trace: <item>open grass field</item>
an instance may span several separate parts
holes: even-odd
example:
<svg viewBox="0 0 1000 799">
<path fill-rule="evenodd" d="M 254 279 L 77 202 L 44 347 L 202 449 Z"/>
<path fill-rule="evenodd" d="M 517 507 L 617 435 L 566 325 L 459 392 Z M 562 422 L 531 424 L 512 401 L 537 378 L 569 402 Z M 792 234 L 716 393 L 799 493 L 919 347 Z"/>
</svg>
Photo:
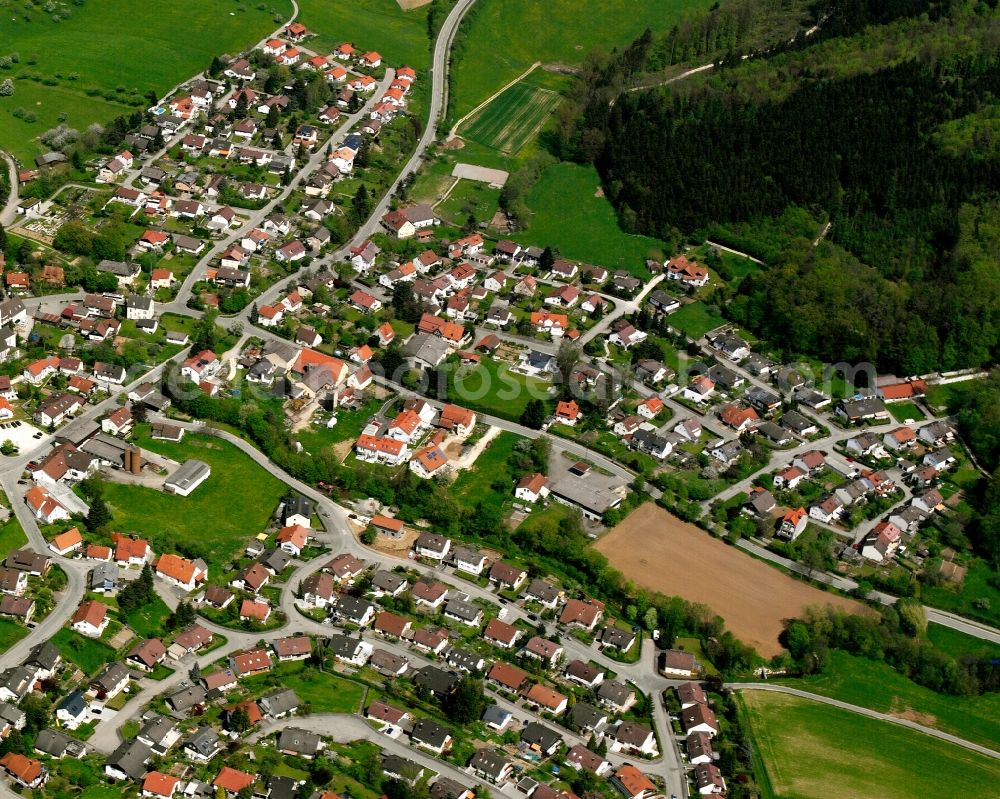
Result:
<svg viewBox="0 0 1000 799">
<path fill-rule="evenodd" d="M 724 543 L 651 503 L 646 503 L 634 511 L 622 522 L 595 544 L 613 566 L 638 585 L 707 605 L 724 619 L 728 630 L 767 658 L 782 651 L 778 639 L 784 619 L 796 617 L 807 606 L 830 604 L 850 610 L 863 610 L 859 603 L 827 593 L 790 577 Z"/>
<path fill-rule="evenodd" d="M 975 379 L 945 384 L 935 384 L 929 386 L 925 395 L 926 402 L 938 411 L 946 411 L 949 405 L 960 406 L 966 396 L 975 384 Z"/>
<path fill-rule="evenodd" d="M 85 637 L 67 628 L 63 628 L 56 633 L 51 640 L 65 659 L 75 664 L 88 675 L 92 675 L 106 663 L 111 662 L 115 657 L 115 652 L 111 647 L 97 640 Z"/>
<path fill-rule="evenodd" d="M 106 121 L 131 110 L 129 106 L 121 103 L 107 101 L 100 97 L 91 97 L 82 91 L 62 86 L 47 86 L 31 81 L 16 81 L 15 96 L 0 98 L 0 148 L 9 152 L 24 163 L 31 163 L 34 157 L 46 150 L 37 138 L 43 133 L 61 123 L 60 117 L 65 114 L 65 124 L 79 130 L 96 121 Z M 34 113 L 37 118 L 33 123 L 14 116 L 14 111 L 19 108 Z"/>
<path fill-rule="evenodd" d="M 291 3 L 281 0 L 258 5 L 228 0 L 175 0 L 169 3 L 131 3 L 125 14 L 119 0 L 88 0 L 84 3 L 57 2 L 53 14 L 45 14 L 39 4 L 26 13 L 22 0 L 1 0 L 0 5 L 0 40 L 4 54 L 17 51 L 21 59 L 8 74 L 15 80 L 15 95 L 0 99 L 0 146 L 24 157 L 41 151 L 34 138 L 57 123 L 58 114 L 65 111 L 67 124 L 82 128 L 93 122 L 105 122 L 122 111 L 126 105 L 136 105 L 150 89 L 160 95 L 170 87 L 207 67 L 213 56 L 250 47 L 278 26 L 274 14 L 285 20 L 291 13 Z M 8 115 L 18 105 L 38 114 L 39 122 L 27 126 Z M 46 86 L 18 76 L 26 72 L 57 80 L 58 86 Z M 90 97 L 88 90 L 114 94 Z"/>
<path fill-rule="evenodd" d="M 942 695 L 912 682 L 887 665 L 839 651 L 831 651 L 828 663 L 822 674 L 784 681 L 787 685 L 914 721 L 1000 750 L 1000 695 L 994 693 L 973 697 L 957 697 Z"/>
<path fill-rule="evenodd" d="M 484 357 L 479 365 L 451 368 L 448 372 L 448 386 L 449 398 L 463 407 L 486 414 L 513 421 L 518 421 L 532 398 L 548 399 L 549 381 L 511 372 L 507 363 Z"/>
<path fill-rule="evenodd" d="M 805 699 L 762 691 L 741 692 L 758 754 L 766 770 L 772 796 L 784 799 L 871 799 L 915 799 L 919 797 L 993 795 L 1000 776 L 1000 762 L 914 731 Z"/>
<path fill-rule="evenodd" d="M 988 657 L 1000 659 L 1000 645 L 974 637 L 936 623 L 929 623 L 927 633 L 928 638 L 939 648 L 956 658 L 966 655 L 972 655 L 978 657 Z"/>
<path fill-rule="evenodd" d="M 1000 625 L 1000 590 L 995 583 L 995 572 L 986 562 L 978 558 L 971 558 L 968 564 L 968 571 L 960 589 L 946 585 L 925 587 L 922 593 L 922 598 L 925 604 L 980 620 L 994 626 Z M 989 604 L 986 608 L 975 607 L 973 601 L 981 598 L 988 600 Z"/>
<path fill-rule="evenodd" d="M 163 601 L 157 596 L 154 601 L 132 611 L 124 620 L 139 637 L 148 638 L 162 635 L 166 629 L 165 621 L 170 615 L 170 610 Z"/>
<path fill-rule="evenodd" d="M 140 438 L 139 445 L 179 462 L 193 458 L 209 463 L 212 475 L 188 497 L 172 495 L 150 488 L 113 483 L 105 483 L 105 498 L 112 507 L 116 529 L 136 533 L 149 538 L 155 551 L 168 552 L 181 548 L 190 554 L 202 556 L 211 567 L 218 568 L 241 550 L 247 538 L 263 530 L 285 491 L 285 485 L 228 442 L 206 436 L 188 435 L 178 444 Z"/>
<path fill-rule="evenodd" d="M 430 79 L 425 73 L 430 63 L 430 41 L 427 30 L 427 6 L 404 11 L 395 0 L 345 0 L 339 3 L 327 0 L 301 0 L 299 21 L 319 35 L 307 43 L 310 48 L 324 53 L 347 40 L 363 51 L 376 49 L 391 66 L 409 65 L 423 74 L 417 79 Z"/>
<path fill-rule="evenodd" d="M 560 162 L 545 169 L 540 179 L 529 191 L 526 200 L 531 213 L 527 231 L 513 237 L 520 243 L 557 248 L 562 257 L 618 269 L 624 269 L 642 278 L 648 277 L 645 260 L 652 257 L 662 259 L 662 244 L 653 238 L 625 233 L 619 226 L 614 209 L 601 191 L 599 176 L 593 167 Z"/>
<path fill-rule="evenodd" d="M 279 664 L 274 671 L 266 675 L 245 680 L 244 685 L 252 687 L 256 684 L 272 684 L 277 677 L 277 684 L 294 690 L 301 701 L 310 704 L 312 713 L 358 713 L 364 689 L 362 685 L 318 670 L 302 661 Z"/>
<path fill-rule="evenodd" d="M 514 154 L 521 150 L 539 131 L 559 100 L 559 94 L 550 90 L 519 83 L 504 91 L 466 123 L 463 132 L 465 136 L 507 154 Z"/>
<path fill-rule="evenodd" d="M 710 0 L 553 0 L 543 3 L 536 0 L 479 0 L 464 24 L 465 43 L 453 67 L 453 104 L 456 118 L 465 114 L 536 61 L 547 63 L 578 64 L 595 48 L 607 49 L 623 46 L 637 37 L 648 27 L 655 31 L 667 31 L 688 8 L 707 10 L 711 4 Z"/>
<path fill-rule="evenodd" d="M 296 438 L 308 452 L 316 455 L 328 447 L 332 447 L 342 442 L 356 439 L 371 417 L 384 402 L 375 398 L 356 410 L 337 410 L 338 423 L 332 428 L 327 428 L 325 424 L 319 425 L 310 425 L 298 432 Z"/>
<path fill-rule="evenodd" d="M 460 179 L 443 200 L 435 208 L 437 214 L 457 227 L 463 226 L 471 213 L 477 220 L 489 222 L 499 207 L 500 190 L 482 182 L 464 179 Z"/>
<path fill-rule="evenodd" d="M 521 437 L 516 434 L 505 431 L 496 436 L 479 456 L 473 468 L 461 471 L 452 485 L 449 494 L 474 506 L 480 499 L 501 505 L 512 493 L 513 488 L 507 492 L 495 491 L 491 486 L 499 476 L 508 474 L 507 467 L 515 446 Z"/>
<path fill-rule="evenodd" d="M 557 529 L 562 519 L 573 516 L 573 510 L 560 502 L 551 502 L 547 507 L 536 506 L 526 518 L 520 524 L 518 530 L 520 531 L 539 535 Z"/>
<path fill-rule="evenodd" d="M 709 331 L 723 324 L 725 320 L 716 312 L 699 300 L 695 302 L 683 305 L 669 317 L 669 324 L 674 328 L 683 332 L 692 339 L 699 339 Z"/>
</svg>

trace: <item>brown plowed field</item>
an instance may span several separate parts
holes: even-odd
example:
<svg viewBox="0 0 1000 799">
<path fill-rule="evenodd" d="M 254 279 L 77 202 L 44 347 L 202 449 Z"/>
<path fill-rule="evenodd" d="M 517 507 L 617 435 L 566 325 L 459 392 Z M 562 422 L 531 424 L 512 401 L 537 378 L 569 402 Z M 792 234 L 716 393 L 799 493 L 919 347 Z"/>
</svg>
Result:
<svg viewBox="0 0 1000 799">
<path fill-rule="evenodd" d="M 638 585 L 709 606 L 724 619 L 727 629 L 743 642 L 753 646 L 763 657 L 770 657 L 782 651 L 778 639 L 784 619 L 796 617 L 809 605 L 827 604 L 863 612 L 864 605 L 826 592 L 792 578 L 676 517 L 651 502 L 637 509 L 595 544 L 613 566 Z"/>
</svg>

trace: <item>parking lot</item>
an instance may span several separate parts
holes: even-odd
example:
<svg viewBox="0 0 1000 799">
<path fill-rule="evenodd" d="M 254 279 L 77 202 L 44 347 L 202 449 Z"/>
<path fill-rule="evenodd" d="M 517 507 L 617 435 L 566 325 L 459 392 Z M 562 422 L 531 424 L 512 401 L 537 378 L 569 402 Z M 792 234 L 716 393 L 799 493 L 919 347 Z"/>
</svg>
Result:
<svg viewBox="0 0 1000 799">
<path fill-rule="evenodd" d="M 50 438 L 49 434 L 25 421 L 9 421 L 0 423 L 0 443 L 9 440 L 21 451 L 31 450 L 43 444 Z"/>
</svg>

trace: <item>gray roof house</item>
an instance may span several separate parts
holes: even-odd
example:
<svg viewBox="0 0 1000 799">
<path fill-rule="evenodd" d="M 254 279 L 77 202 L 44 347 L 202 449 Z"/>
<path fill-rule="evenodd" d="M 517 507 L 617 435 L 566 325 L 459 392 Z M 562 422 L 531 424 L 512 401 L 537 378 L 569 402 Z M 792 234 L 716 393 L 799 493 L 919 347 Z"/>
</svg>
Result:
<svg viewBox="0 0 1000 799">
<path fill-rule="evenodd" d="M 294 691 L 286 688 L 275 691 L 262 697 L 258 702 L 262 711 L 268 715 L 275 718 L 280 718 L 293 712 L 299 707 L 300 703 L 298 698 Z"/>
<path fill-rule="evenodd" d="M 323 747 L 323 741 L 318 734 L 294 727 L 287 727 L 278 734 L 277 749 L 283 753 L 311 758 L 317 755 Z"/>
<path fill-rule="evenodd" d="M 34 749 L 39 752 L 50 756 L 59 759 L 65 756 L 80 757 L 87 750 L 82 743 L 60 731 L 46 728 L 38 732 L 34 745 Z"/>
<path fill-rule="evenodd" d="M 117 588 L 119 573 L 119 569 L 117 564 L 109 562 L 98 562 L 95 566 L 90 575 L 90 586 L 91 590 L 104 592 L 113 591 Z"/>
<path fill-rule="evenodd" d="M 428 718 L 421 718 L 416 723 L 411 732 L 411 740 L 416 744 L 436 752 L 440 752 L 447 748 L 451 741 L 452 737 L 449 730 L 432 719 Z"/>
<path fill-rule="evenodd" d="M 445 671 L 434 666 L 428 665 L 414 672 L 413 679 L 414 684 L 429 691 L 437 696 L 441 697 L 450 693 L 459 681 L 458 675 Z"/>
<path fill-rule="evenodd" d="M 206 762 L 212 759 L 221 749 L 221 742 L 218 734 L 212 727 L 200 727 L 189 736 L 184 744 L 184 751 L 187 756 L 198 761 Z"/>
<path fill-rule="evenodd" d="M 557 751 L 563 742 L 562 736 L 554 730 L 536 721 L 532 721 L 522 730 L 521 741 L 538 750 L 546 755 L 550 755 Z"/>
<path fill-rule="evenodd" d="M 168 697 L 166 701 L 176 711 L 183 714 L 195 706 L 205 702 L 207 695 L 205 690 L 199 685 L 194 685 L 183 688 Z"/>
<path fill-rule="evenodd" d="M 148 745 L 153 750 L 154 754 L 161 755 L 165 754 L 178 739 L 180 734 L 175 723 L 169 719 L 157 713 L 151 713 L 145 717 L 144 722 L 136 737 L 140 741 Z"/>
<path fill-rule="evenodd" d="M 445 616 L 459 621 L 469 626 L 475 626 L 481 623 L 483 618 L 483 609 L 479 606 L 471 602 L 459 598 L 449 599 L 445 606 L 444 613 Z"/>
<path fill-rule="evenodd" d="M 105 774 L 113 779 L 128 779 L 137 782 L 143 778 L 146 772 L 146 765 L 152 755 L 152 749 L 138 740 L 134 739 L 123 743 L 108 757 L 105 763 Z"/>
</svg>

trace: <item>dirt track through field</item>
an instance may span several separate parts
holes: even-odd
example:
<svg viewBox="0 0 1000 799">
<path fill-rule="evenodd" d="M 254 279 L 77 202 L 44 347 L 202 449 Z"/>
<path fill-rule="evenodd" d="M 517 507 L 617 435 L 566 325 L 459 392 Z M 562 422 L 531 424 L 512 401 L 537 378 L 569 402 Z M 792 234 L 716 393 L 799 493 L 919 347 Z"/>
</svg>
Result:
<svg viewBox="0 0 1000 799">
<path fill-rule="evenodd" d="M 743 642 L 755 647 L 762 656 L 770 657 L 782 651 L 778 639 L 784 619 L 796 617 L 809 605 L 831 604 L 844 609 L 863 610 L 861 603 L 830 594 L 792 578 L 730 546 L 650 502 L 634 511 L 621 523 L 596 543 L 596 548 L 605 555 L 613 566 L 638 585 L 709 606 L 725 620 L 727 629 Z"/>
</svg>

